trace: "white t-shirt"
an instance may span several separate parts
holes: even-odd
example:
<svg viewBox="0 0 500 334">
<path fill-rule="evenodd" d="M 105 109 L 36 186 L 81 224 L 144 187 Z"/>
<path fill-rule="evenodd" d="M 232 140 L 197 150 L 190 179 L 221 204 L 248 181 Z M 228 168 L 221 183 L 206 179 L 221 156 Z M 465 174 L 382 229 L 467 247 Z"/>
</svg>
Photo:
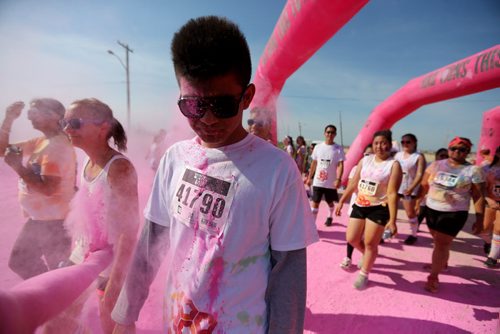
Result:
<svg viewBox="0 0 500 334">
<path fill-rule="evenodd" d="M 170 228 L 170 248 L 166 259 L 168 264 L 165 319 L 169 330 L 174 332 L 174 327 L 180 323 L 191 326 L 201 323 L 200 328 L 209 329 L 225 333 L 264 333 L 267 328 L 267 313 L 265 295 L 271 267 L 269 250 L 286 251 L 302 249 L 319 239 L 300 175 L 294 161 L 289 158 L 286 153 L 254 135 L 247 135 L 242 141 L 225 147 L 211 149 L 201 146 L 198 138 L 177 143 L 168 149 L 160 163 L 145 212 L 146 219 Z"/>
<path fill-rule="evenodd" d="M 397 152 L 394 157 L 400 164 L 402 169 L 402 181 L 400 187 L 398 191 L 399 194 L 403 194 L 405 190 L 409 188 L 414 181 L 415 180 L 418 168 L 418 160 L 422 153 L 416 152 L 412 153 L 406 157 L 404 152 Z M 417 197 L 420 186 L 421 185 L 417 185 L 410 194 Z"/>
<path fill-rule="evenodd" d="M 376 161 L 376 156 L 374 155 L 365 156 L 361 161 L 361 166 L 360 179 L 358 183 L 358 193 L 355 204 L 362 207 L 375 206 L 387 203 L 387 191 L 393 164 L 396 161 L 391 157 L 383 161 Z"/>
<path fill-rule="evenodd" d="M 445 212 L 468 211 L 470 204 L 472 183 L 476 184 L 485 182 L 485 177 L 480 167 L 469 163 L 454 167 L 448 163 L 448 159 L 432 162 L 426 171 L 429 175 L 429 190 L 427 196 L 426 203 L 427 207 L 436 210 Z"/>
<path fill-rule="evenodd" d="M 312 159 L 317 161 L 317 165 L 312 186 L 334 189 L 334 183 L 337 178 L 337 167 L 339 162 L 345 160 L 344 152 L 342 147 L 334 142 L 331 146 L 323 142 L 316 145 L 312 153 Z"/>
</svg>

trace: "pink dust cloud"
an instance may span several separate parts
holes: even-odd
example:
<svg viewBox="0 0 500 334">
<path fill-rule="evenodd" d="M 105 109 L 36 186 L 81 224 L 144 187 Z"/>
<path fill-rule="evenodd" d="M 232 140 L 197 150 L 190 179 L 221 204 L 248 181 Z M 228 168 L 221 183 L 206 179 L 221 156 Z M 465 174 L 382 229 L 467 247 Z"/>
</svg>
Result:
<svg viewBox="0 0 500 334">
<path fill-rule="evenodd" d="M 0 317 L 2 321 L 0 325 L 0 333 L 33 333 L 37 327 L 53 317 L 69 306 L 81 293 L 85 291 L 103 269 L 111 263 L 113 250 L 109 247 L 90 254 L 84 263 L 51 271 L 31 278 L 18 284 L 8 291 L 0 291 Z"/>
<path fill-rule="evenodd" d="M 109 244 L 108 234 L 106 232 L 104 224 L 105 220 L 104 218 L 107 213 L 102 211 L 103 203 L 93 200 L 94 196 L 90 197 L 83 191 L 78 191 L 73 198 L 71 202 L 71 210 L 65 221 L 65 227 L 71 236 L 85 236 L 88 240 L 88 244 L 92 247 L 98 249 L 102 248 Z M 95 198 L 102 198 L 101 193 L 105 190 L 101 188 L 95 190 Z M 87 217 L 90 219 L 82 219 Z"/>
</svg>

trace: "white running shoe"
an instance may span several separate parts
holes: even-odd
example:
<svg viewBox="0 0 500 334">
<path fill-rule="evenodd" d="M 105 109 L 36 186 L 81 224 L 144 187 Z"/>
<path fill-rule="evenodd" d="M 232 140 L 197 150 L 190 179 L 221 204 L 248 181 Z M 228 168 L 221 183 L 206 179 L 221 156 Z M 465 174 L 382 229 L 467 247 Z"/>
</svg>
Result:
<svg viewBox="0 0 500 334">
<path fill-rule="evenodd" d="M 346 257 L 345 257 L 340 264 L 340 267 L 345 270 L 349 269 L 351 265 L 351 261 L 352 262 L 350 258 Z"/>
<path fill-rule="evenodd" d="M 358 289 L 356 290 L 361 290 L 365 289 L 368 283 L 368 277 L 364 275 L 360 274 L 359 273 L 358 277 L 354 283 L 354 288 Z"/>
</svg>

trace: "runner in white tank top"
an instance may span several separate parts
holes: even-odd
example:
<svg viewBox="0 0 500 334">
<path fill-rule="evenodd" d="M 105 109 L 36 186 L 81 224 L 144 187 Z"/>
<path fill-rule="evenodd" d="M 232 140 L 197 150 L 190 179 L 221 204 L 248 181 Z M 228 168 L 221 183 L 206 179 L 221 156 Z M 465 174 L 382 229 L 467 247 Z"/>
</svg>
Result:
<svg viewBox="0 0 500 334">
<path fill-rule="evenodd" d="M 347 241 L 363 254 L 360 274 L 354 283 L 354 287 L 360 290 L 365 288 L 368 282 L 368 275 L 372 268 L 378 253 L 378 245 L 385 229 L 389 230 L 393 237 L 397 232 L 396 220 L 398 195 L 397 191 L 400 185 L 402 174 L 400 164 L 392 158 L 390 154 L 392 139 L 391 130 L 383 130 L 375 133 L 373 138 L 372 145 L 374 155 L 367 156 L 359 163 L 354 176 L 341 198 L 335 213 L 340 216 L 343 203 L 349 199 L 356 187 L 358 192 L 357 198 L 352 210 L 347 228 Z"/>
<path fill-rule="evenodd" d="M 417 150 L 417 137 L 409 132 L 408 134 L 403 135 L 401 141 L 402 151 L 396 153 L 395 158 L 401 164 L 403 175 L 402 181 L 398 193 L 400 197 L 408 219 L 411 233 L 404 242 L 405 244 L 410 245 L 414 244 L 417 240 L 418 224 L 418 219 L 416 209 L 416 199 L 419 193 L 420 185 L 424 172 L 426 164 L 424 156 L 419 152 Z"/>
<path fill-rule="evenodd" d="M 97 281 L 97 291 L 99 298 L 99 314 L 103 331 L 110 334 L 115 326 L 110 315 L 122 286 L 135 243 L 139 220 L 137 181 L 136 171 L 131 162 L 118 152 L 126 150 L 126 136 L 122 126 L 113 116 L 111 109 L 104 103 L 96 99 L 84 99 L 72 103 L 66 113 L 62 123 L 65 130 L 74 146 L 80 148 L 89 156 L 81 175 L 81 188 L 75 197 L 78 202 L 73 202 L 74 211 L 70 215 L 74 224 L 70 227 L 77 245 L 70 258 L 77 263 L 83 260 L 90 251 L 111 246 L 113 250 L 113 259 L 111 265 L 102 273 Z M 85 331 L 83 323 L 79 319 L 83 305 L 89 293 L 83 295 L 67 310 L 57 318 L 46 325 L 46 331 L 52 333 L 72 333 L 76 331 Z M 109 146 L 108 141 L 112 137 L 118 151 Z"/>
</svg>

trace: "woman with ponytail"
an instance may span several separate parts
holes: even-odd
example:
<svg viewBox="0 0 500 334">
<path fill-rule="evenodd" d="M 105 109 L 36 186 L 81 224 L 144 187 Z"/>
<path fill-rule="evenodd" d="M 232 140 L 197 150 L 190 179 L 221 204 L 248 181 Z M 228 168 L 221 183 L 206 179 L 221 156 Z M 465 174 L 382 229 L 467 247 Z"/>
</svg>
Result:
<svg viewBox="0 0 500 334">
<path fill-rule="evenodd" d="M 61 124 L 74 146 L 83 150 L 87 155 L 81 173 L 79 189 L 72 203 L 72 209 L 69 215 L 67 226 L 73 238 L 73 250 L 69 260 L 73 263 L 81 263 L 91 251 L 111 246 L 113 250 L 113 262 L 99 276 L 96 283 L 101 323 L 104 333 L 111 333 L 114 325 L 110 315 L 122 286 L 130 258 L 135 244 L 137 230 L 139 223 L 137 176 L 134 166 L 121 152 L 126 150 L 127 138 L 123 127 L 113 116 L 112 110 L 105 103 L 93 98 L 74 101 L 66 112 Z M 53 327 L 55 332 L 70 332 L 82 326 L 77 318 L 86 299 L 81 297 L 64 315 L 45 328 Z M 109 144 L 112 137 L 115 149 Z"/>
</svg>

